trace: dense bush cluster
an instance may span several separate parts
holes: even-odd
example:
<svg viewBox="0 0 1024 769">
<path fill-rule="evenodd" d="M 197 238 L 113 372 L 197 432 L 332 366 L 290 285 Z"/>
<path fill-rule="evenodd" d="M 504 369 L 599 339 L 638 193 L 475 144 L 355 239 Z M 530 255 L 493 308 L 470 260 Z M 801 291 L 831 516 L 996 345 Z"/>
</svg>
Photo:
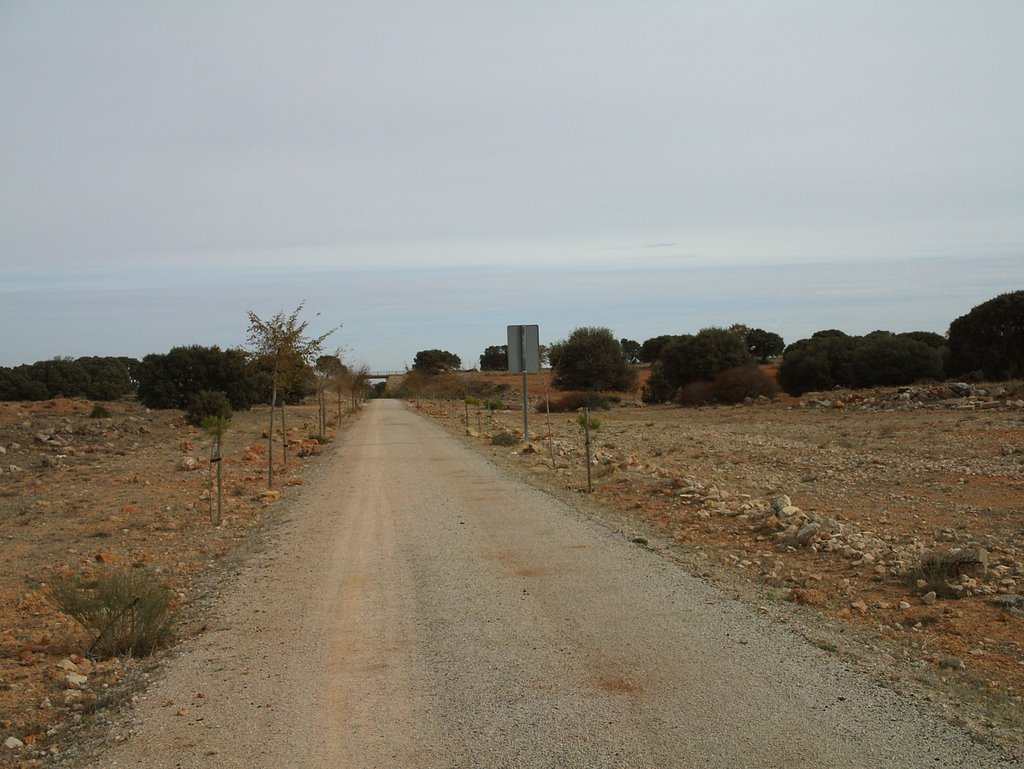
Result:
<svg viewBox="0 0 1024 769">
<path fill-rule="evenodd" d="M 944 360 L 947 354 L 944 340 L 940 335 L 921 332 L 898 334 L 886 331 L 877 331 L 865 336 L 850 336 L 838 331 L 830 330 L 814 334 L 811 338 L 798 341 L 787 348 L 779 372 L 779 383 L 786 392 L 796 396 L 809 391 L 827 390 L 837 386 L 854 388 L 903 385 L 922 380 L 939 380 L 945 377 Z"/>
<path fill-rule="evenodd" d="M 126 395 L 133 390 L 133 374 L 140 362 L 133 359 L 121 357 L 82 357 L 77 359 L 61 358 L 8 368 L 0 367 L 0 400 L 44 400 L 56 397 L 83 397 L 95 400 L 110 401 Z"/>
<path fill-rule="evenodd" d="M 731 329 L 713 327 L 704 329 L 694 335 L 681 335 L 672 337 L 661 348 L 656 361 L 652 364 L 650 377 L 644 388 L 643 398 L 647 402 L 657 403 L 673 400 L 684 386 L 697 382 L 710 382 L 727 369 L 751 365 L 754 361 L 743 335 Z"/>
<path fill-rule="evenodd" d="M 623 347 L 607 327 L 579 327 L 574 330 L 567 339 L 551 345 L 548 355 L 553 372 L 553 386 L 562 390 L 605 391 L 633 391 L 637 385 L 637 375 L 624 354 Z"/>
<path fill-rule="evenodd" d="M 194 345 L 173 348 L 167 353 L 146 355 L 138 368 L 138 395 L 141 402 L 149 408 L 164 408 L 187 409 L 192 398 L 201 391 L 219 391 L 223 393 L 234 410 L 245 410 L 258 403 L 269 402 L 270 379 L 266 372 L 251 364 L 246 353 L 239 349 L 222 350 L 216 346 L 208 347 Z"/>
<path fill-rule="evenodd" d="M 433 374 L 459 370 L 462 364 L 459 356 L 447 350 L 432 349 L 428 350 L 422 350 L 416 353 L 412 367 L 416 371 Z"/>
<path fill-rule="evenodd" d="M 974 308 L 967 314 L 958 318 L 951 323 L 948 334 L 950 355 L 949 362 L 949 375 L 954 376 L 969 375 L 990 380 L 1004 380 L 1024 377 L 1024 291 L 1016 291 L 1000 295 Z"/>
</svg>

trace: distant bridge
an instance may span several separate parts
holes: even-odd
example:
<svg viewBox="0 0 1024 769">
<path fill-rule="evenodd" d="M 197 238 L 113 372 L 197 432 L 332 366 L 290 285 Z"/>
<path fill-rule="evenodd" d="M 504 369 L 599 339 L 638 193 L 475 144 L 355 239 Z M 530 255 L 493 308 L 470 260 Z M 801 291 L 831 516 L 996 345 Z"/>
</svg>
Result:
<svg viewBox="0 0 1024 769">
<path fill-rule="evenodd" d="M 408 372 L 404 371 L 380 371 L 378 372 L 371 372 L 366 375 L 368 379 L 387 379 L 391 377 L 403 376 Z"/>
</svg>

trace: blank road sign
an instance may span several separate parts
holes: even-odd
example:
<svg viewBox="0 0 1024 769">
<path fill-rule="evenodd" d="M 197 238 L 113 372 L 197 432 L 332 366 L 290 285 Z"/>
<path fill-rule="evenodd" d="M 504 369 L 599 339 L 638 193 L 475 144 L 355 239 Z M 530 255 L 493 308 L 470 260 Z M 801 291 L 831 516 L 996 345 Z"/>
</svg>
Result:
<svg viewBox="0 0 1024 769">
<path fill-rule="evenodd" d="M 540 371 L 539 337 L 539 325 L 509 325 L 507 329 L 508 337 L 508 371 L 514 373 L 532 373 Z"/>
</svg>

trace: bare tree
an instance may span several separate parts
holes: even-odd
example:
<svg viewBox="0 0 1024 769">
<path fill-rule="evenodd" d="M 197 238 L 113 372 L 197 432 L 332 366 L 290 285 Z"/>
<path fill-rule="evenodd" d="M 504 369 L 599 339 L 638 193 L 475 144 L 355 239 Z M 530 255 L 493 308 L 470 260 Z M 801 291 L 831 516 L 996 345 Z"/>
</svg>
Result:
<svg viewBox="0 0 1024 769">
<path fill-rule="evenodd" d="M 267 320 L 263 320 L 254 311 L 249 311 L 249 324 L 248 343 L 254 357 L 265 362 L 272 370 L 272 386 L 270 410 L 270 424 L 268 440 L 268 488 L 273 488 L 273 449 L 274 415 L 277 404 L 279 386 L 294 382 L 303 370 L 309 367 L 322 350 L 324 341 L 342 326 L 336 326 L 320 336 L 311 338 L 305 334 L 310 321 L 300 321 L 299 317 L 304 306 L 304 301 L 289 315 L 279 312 Z M 284 403 L 281 402 L 282 424 L 284 419 Z M 287 434 L 283 440 L 287 444 Z"/>
<path fill-rule="evenodd" d="M 365 398 L 369 383 L 369 377 L 370 369 L 365 363 L 350 372 L 350 383 L 352 403 L 353 410 L 358 409 Z"/>
</svg>

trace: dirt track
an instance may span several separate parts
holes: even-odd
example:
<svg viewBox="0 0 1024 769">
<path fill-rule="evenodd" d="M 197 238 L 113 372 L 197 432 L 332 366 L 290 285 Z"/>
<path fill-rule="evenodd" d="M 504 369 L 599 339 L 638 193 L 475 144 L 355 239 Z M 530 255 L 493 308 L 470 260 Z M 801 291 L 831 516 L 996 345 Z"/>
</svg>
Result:
<svg viewBox="0 0 1024 769">
<path fill-rule="evenodd" d="M 207 633 L 182 646 L 164 679 L 138 704 L 138 731 L 101 764 L 107 767 L 487 767 L 820 767 L 1011 766 L 958 732 L 845 670 L 833 657 L 684 573 L 677 565 L 575 512 L 553 498 L 509 479 L 485 459 L 395 401 L 375 402 L 341 442 L 317 483 L 306 485 L 273 549 L 242 571 Z"/>
</svg>

